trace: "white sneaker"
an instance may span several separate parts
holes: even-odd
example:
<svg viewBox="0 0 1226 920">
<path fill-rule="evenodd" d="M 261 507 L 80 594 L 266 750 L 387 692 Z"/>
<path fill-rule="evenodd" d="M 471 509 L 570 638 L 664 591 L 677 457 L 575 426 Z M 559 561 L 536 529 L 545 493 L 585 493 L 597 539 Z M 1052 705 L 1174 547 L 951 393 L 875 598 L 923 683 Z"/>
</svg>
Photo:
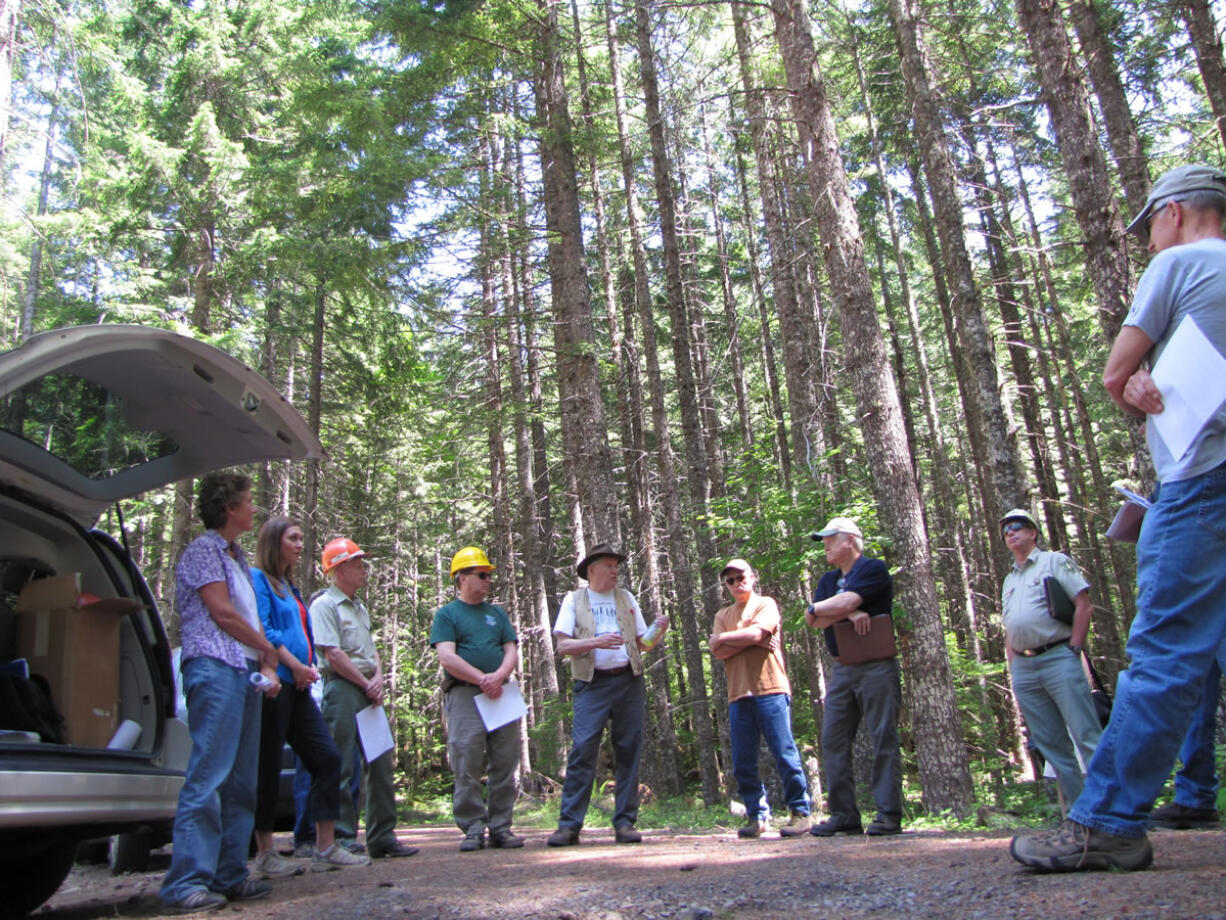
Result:
<svg viewBox="0 0 1226 920">
<path fill-rule="evenodd" d="M 328 849 L 323 851 L 317 850 L 312 861 L 312 872 L 321 872 L 365 866 L 369 866 L 371 862 L 370 857 L 364 854 L 354 854 L 342 846 L 335 844 Z"/>
<path fill-rule="evenodd" d="M 300 862 L 285 858 L 271 850 L 259 852 L 254 864 L 255 872 L 264 878 L 283 878 L 301 875 L 306 870 Z"/>
</svg>

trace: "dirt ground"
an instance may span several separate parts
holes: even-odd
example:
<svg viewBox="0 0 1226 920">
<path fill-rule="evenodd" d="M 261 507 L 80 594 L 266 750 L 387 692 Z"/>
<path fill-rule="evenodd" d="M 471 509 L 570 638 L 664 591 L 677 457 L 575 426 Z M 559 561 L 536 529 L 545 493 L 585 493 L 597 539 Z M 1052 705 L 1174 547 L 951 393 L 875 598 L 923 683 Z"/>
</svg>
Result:
<svg viewBox="0 0 1226 920">
<path fill-rule="evenodd" d="M 1148 871 L 1041 875 L 1021 867 L 1008 854 L 1009 833 L 961 834 L 910 831 L 894 838 L 781 839 L 773 832 L 758 840 L 738 840 L 733 830 L 692 835 L 645 830 L 643 844 L 615 845 L 609 829 L 588 828 L 577 848 L 548 849 L 545 830 L 524 830 L 525 848 L 460 853 L 454 827 L 401 828 L 400 839 L 422 849 L 410 859 L 381 860 L 369 867 L 273 881 L 269 900 L 232 905 L 216 917 L 242 915 L 243 920 L 337 920 L 527 918 L 547 920 L 632 920 L 825 917 L 850 918 L 1037 918 L 1226 918 L 1226 831 L 1152 832 L 1155 865 Z M 52 900 L 32 916 L 45 920 L 163 917 L 156 893 L 169 856 L 160 854 L 149 872 L 112 878 L 105 866 L 78 865 Z"/>
</svg>

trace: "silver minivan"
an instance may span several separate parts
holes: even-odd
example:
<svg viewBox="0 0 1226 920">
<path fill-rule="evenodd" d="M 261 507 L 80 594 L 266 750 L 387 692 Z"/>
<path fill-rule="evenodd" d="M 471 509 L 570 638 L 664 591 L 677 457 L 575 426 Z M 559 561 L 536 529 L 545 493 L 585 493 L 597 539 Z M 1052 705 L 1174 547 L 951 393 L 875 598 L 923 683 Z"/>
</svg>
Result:
<svg viewBox="0 0 1226 920">
<path fill-rule="evenodd" d="M 7 730 L 0 710 L 0 916 L 23 916 L 51 896 L 69 872 L 78 841 L 110 835 L 132 835 L 152 827 L 170 826 L 191 745 L 186 726 L 176 715 L 171 650 L 152 594 L 130 556 L 122 528 L 117 538 L 94 528 L 104 510 L 123 499 L 219 468 L 252 462 L 322 457 L 321 445 L 299 413 L 264 378 L 222 351 L 188 337 L 155 328 L 112 324 L 66 328 L 37 335 L 0 357 L 0 667 L 15 659 L 23 615 L 14 612 L 23 588 L 32 581 L 66 574 L 78 577 L 83 597 L 137 601 L 119 619 L 117 660 L 99 662 L 119 694 L 114 703 L 115 745 L 96 740 L 74 745 L 69 732 L 57 742 L 32 731 Z M 70 706 L 51 691 L 51 701 L 61 712 Z"/>
</svg>

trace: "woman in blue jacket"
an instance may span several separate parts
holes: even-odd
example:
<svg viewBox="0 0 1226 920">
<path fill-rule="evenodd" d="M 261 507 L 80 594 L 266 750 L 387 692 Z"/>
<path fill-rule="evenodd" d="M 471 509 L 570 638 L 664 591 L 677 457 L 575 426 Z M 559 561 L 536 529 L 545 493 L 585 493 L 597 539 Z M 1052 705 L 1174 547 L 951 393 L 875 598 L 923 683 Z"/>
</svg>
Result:
<svg viewBox="0 0 1226 920">
<path fill-rule="evenodd" d="M 334 825 L 339 812 L 340 756 L 310 689 L 320 676 L 314 665 L 314 645 L 308 612 L 292 577 L 303 551 L 303 531 L 298 523 L 282 516 L 266 521 L 258 536 L 255 569 L 251 570 L 259 614 L 267 638 L 276 647 L 282 691 L 276 698 L 266 698 L 262 715 L 258 792 L 255 825 L 258 848 L 255 869 L 267 877 L 283 877 L 302 873 L 302 863 L 279 856 L 272 844 L 283 746 L 287 741 L 311 774 L 311 803 L 316 820 L 316 847 L 311 869 L 321 871 L 370 864 L 370 859 L 334 844 Z"/>
</svg>

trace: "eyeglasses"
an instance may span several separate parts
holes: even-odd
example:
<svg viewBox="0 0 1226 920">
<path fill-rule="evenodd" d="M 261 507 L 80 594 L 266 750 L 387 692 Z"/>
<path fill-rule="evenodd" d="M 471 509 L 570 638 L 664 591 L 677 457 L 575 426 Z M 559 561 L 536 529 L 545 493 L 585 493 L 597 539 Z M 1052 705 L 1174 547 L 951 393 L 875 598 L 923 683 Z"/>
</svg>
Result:
<svg viewBox="0 0 1226 920">
<path fill-rule="evenodd" d="M 1022 522 L 1015 521 L 1009 522 L 1003 525 L 1003 533 L 1012 533 L 1027 529 L 1028 525 Z"/>
<path fill-rule="evenodd" d="M 727 586 L 731 587 L 741 583 L 747 580 L 748 575 L 744 573 L 736 575 L 730 575 L 725 577 L 724 581 Z"/>
</svg>

